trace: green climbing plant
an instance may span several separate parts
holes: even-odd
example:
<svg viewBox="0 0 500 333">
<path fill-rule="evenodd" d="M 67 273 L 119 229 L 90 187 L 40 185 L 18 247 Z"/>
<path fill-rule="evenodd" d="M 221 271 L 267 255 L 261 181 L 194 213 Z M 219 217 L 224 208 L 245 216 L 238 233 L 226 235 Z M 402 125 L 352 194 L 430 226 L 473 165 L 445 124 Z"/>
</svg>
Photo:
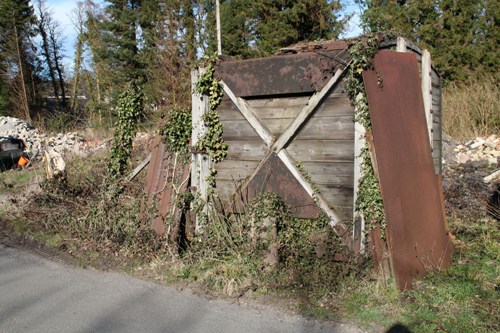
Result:
<svg viewBox="0 0 500 333">
<path fill-rule="evenodd" d="M 352 58 L 351 67 L 349 73 L 346 87 L 350 99 L 355 109 L 355 121 L 359 122 L 368 131 L 372 129 L 367 96 L 363 81 L 362 73 L 366 70 L 372 67 L 372 62 L 373 58 L 379 49 L 380 40 L 377 34 L 368 34 L 357 40 L 349 45 L 349 52 Z M 366 142 L 360 153 L 363 161 L 361 165 L 361 177 L 359 181 L 358 194 L 355 204 L 355 209 L 364 217 L 368 232 L 377 226 L 381 227 L 382 233 L 385 237 L 386 220 L 379 182 L 375 174 L 371 160 L 370 151 Z"/>
<path fill-rule="evenodd" d="M 219 114 L 216 110 L 222 99 L 224 93 L 223 88 L 220 82 L 215 76 L 215 68 L 214 64 L 217 59 L 217 55 L 204 58 L 206 71 L 200 75 L 199 79 L 196 85 L 196 89 L 200 94 L 208 96 L 209 100 L 209 108 L 208 112 L 204 113 L 202 119 L 207 130 L 199 140 L 196 148 L 207 152 L 214 163 L 220 162 L 227 156 L 228 146 L 224 141 L 222 134 L 223 134 L 223 126 L 219 118 Z"/>
<path fill-rule="evenodd" d="M 186 159 L 189 157 L 190 149 L 189 145 L 191 137 L 192 127 L 192 116 L 190 108 L 176 107 L 172 107 L 169 111 L 165 123 L 161 129 L 160 132 L 166 145 L 168 150 L 179 153 Z"/>
<path fill-rule="evenodd" d="M 137 132 L 137 123 L 143 111 L 143 92 L 137 85 L 131 84 L 124 92 L 120 94 L 116 110 L 118 119 L 116 125 L 114 135 L 114 142 L 112 147 L 110 156 L 111 160 L 108 171 L 112 179 L 116 179 L 124 174 L 127 168 L 127 164 L 132 150 L 132 141 Z"/>
</svg>

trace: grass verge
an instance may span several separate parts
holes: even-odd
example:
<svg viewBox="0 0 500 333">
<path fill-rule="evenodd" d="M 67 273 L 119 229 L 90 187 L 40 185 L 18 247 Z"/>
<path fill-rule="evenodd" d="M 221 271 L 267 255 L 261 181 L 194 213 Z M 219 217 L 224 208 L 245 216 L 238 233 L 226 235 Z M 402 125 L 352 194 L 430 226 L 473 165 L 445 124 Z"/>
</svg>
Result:
<svg viewBox="0 0 500 333">
<path fill-rule="evenodd" d="M 431 274 L 417 284 L 414 290 L 400 293 L 391 281 L 386 282 L 370 279 L 368 267 L 362 267 L 354 262 L 336 261 L 337 254 L 345 254 L 324 219 L 308 220 L 293 220 L 278 197 L 267 195 L 252 201 L 243 213 L 237 214 L 213 210 L 203 235 L 192 240 L 188 248 L 180 249 L 166 237 L 158 237 L 151 232 L 148 221 L 140 221 L 140 210 L 144 175 L 130 183 L 122 184 L 123 189 L 118 195 L 108 196 L 104 185 L 107 155 L 98 155 L 91 158 L 75 158 L 67 162 L 68 174 L 65 180 L 43 183 L 42 192 L 32 197 L 23 205 L 5 204 L 0 208 L 1 218 L 8 220 L 18 233 L 31 235 L 39 241 L 73 254 L 84 265 L 117 269 L 171 284 L 183 284 L 209 294 L 237 299 L 244 297 L 270 300 L 304 315 L 327 319 L 349 318 L 375 332 L 374 324 L 389 327 L 399 323 L 413 332 L 498 332 L 500 319 L 497 312 L 499 305 L 499 236 L 498 221 L 483 215 L 479 218 L 467 217 L 459 212 L 448 218 L 451 230 L 456 237 L 456 249 L 453 266 L 447 270 Z M 35 176 L 25 175 L 19 182 L 26 177 L 28 184 Z M 17 173 L 13 179 L 5 182 L 15 184 Z"/>
</svg>

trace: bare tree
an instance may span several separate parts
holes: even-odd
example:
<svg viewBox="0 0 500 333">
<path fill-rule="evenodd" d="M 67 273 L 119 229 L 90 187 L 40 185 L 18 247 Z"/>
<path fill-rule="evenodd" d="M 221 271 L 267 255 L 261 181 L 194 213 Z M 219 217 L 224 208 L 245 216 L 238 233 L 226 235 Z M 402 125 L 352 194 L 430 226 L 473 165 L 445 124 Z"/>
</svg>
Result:
<svg viewBox="0 0 500 333">
<path fill-rule="evenodd" d="M 41 41 L 42 55 L 45 61 L 49 76 L 57 103 L 58 106 L 64 110 L 67 107 L 65 101 L 66 97 L 65 86 L 61 61 L 62 57 L 62 38 L 58 23 L 53 19 L 53 15 L 47 5 L 45 0 L 34 0 L 35 10 L 38 17 L 37 26 L 39 32 L 42 39 Z"/>
<path fill-rule="evenodd" d="M 72 20 L 74 26 L 77 33 L 77 36 L 75 46 L 74 69 L 73 70 L 73 80 L 71 90 L 70 109 L 74 111 L 77 109 L 78 97 L 78 87 L 80 79 L 80 74 L 82 69 L 84 41 L 85 35 L 85 29 L 86 15 L 83 1 L 79 1 L 76 8 L 72 12 L 73 17 Z"/>
</svg>

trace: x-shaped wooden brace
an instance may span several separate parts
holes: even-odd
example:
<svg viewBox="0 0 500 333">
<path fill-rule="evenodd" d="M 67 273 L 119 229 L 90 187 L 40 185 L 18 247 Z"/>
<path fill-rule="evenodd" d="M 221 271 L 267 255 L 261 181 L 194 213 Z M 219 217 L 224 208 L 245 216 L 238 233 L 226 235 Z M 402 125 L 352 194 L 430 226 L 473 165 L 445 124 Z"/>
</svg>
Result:
<svg viewBox="0 0 500 333">
<path fill-rule="evenodd" d="M 235 96 L 229 87 L 222 81 L 223 88 L 225 93 L 231 100 L 269 148 L 266 158 L 261 161 L 251 177 L 247 180 L 246 185 L 251 179 L 264 164 L 272 153 L 276 153 L 279 158 L 311 197 L 316 198 L 318 206 L 328 216 L 330 225 L 335 229 L 338 234 L 342 236 L 346 234 L 347 228 L 341 223 L 338 215 L 331 209 L 321 193 L 317 193 L 309 182 L 297 168 L 293 159 L 287 151 L 285 147 L 297 133 L 302 125 L 319 106 L 324 99 L 342 78 L 344 73 L 349 67 L 349 65 L 342 70 L 338 69 L 333 77 L 325 84 L 323 88 L 312 95 L 307 104 L 298 115 L 280 136 L 274 141 L 272 134 L 256 115 L 243 98 Z"/>
</svg>

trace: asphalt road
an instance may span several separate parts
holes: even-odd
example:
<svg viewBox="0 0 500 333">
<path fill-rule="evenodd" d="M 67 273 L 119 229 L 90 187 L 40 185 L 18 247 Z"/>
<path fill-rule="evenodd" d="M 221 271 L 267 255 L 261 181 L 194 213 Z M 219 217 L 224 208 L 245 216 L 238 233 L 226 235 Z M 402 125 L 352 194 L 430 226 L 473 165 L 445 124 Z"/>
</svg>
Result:
<svg viewBox="0 0 500 333">
<path fill-rule="evenodd" d="M 186 292 L 140 280 L 121 274 L 74 268 L 52 261 L 22 250 L 6 247 L 0 244 L 0 333 L 21 332 L 156 332 L 282 332 L 290 333 L 299 332 L 310 333 L 316 332 L 359 333 L 359 329 L 339 323 L 322 323 L 297 316 L 292 316 L 264 307 L 257 309 L 222 300 L 208 300 Z"/>
</svg>

